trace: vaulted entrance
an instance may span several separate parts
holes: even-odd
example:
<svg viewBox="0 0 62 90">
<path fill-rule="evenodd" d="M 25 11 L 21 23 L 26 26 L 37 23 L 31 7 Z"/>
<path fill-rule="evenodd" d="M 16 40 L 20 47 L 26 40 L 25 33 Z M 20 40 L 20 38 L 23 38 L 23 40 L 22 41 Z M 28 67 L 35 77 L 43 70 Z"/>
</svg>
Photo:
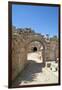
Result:
<svg viewBox="0 0 62 90">
<path fill-rule="evenodd" d="M 29 41 L 28 39 L 26 44 L 27 56 L 27 60 L 34 60 L 38 62 L 39 64 L 41 61 L 41 65 L 42 63 L 44 67 L 45 65 L 45 53 L 46 47 L 46 43 L 43 37 L 42 38 L 38 35 L 32 35 L 29 37 Z"/>
</svg>

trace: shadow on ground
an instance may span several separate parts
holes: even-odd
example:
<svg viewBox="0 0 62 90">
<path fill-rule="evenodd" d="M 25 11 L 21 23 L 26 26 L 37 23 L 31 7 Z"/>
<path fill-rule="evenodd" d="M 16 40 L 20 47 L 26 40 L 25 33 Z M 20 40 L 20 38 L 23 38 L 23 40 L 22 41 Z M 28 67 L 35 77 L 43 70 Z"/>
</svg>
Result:
<svg viewBox="0 0 62 90">
<path fill-rule="evenodd" d="M 32 82 L 36 76 L 36 73 L 42 72 L 42 70 L 43 64 L 41 63 L 36 63 L 36 62 L 32 60 L 28 60 L 28 64 L 22 72 L 21 72 L 13 83 L 13 86 L 11 87 L 15 87 L 21 85 L 22 82 L 26 83 L 27 82 Z"/>
</svg>

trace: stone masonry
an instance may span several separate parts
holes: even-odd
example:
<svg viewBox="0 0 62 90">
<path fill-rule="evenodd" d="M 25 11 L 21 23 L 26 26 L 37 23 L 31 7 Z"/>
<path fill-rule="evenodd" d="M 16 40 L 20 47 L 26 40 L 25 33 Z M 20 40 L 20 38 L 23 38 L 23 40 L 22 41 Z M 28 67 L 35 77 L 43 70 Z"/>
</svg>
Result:
<svg viewBox="0 0 62 90">
<path fill-rule="evenodd" d="M 14 80 L 19 73 L 23 70 L 28 63 L 27 57 L 27 53 L 32 50 L 29 49 L 31 49 L 31 45 L 32 47 L 37 46 L 38 50 L 40 50 L 40 45 L 42 45 L 43 49 L 42 47 L 42 52 L 43 62 L 42 62 L 44 65 L 45 67 L 45 62 L 48 60 L 55 60 L 59 57 L 58 54 L 58 43 L 56 41 L 52 41 L 48 40 L 44 37 L 45 36 L 37 33 L 36 33 L 32 30 L 30 29 L 32 28 L 27 28 L 21 29 L 23 28 L 17 29 L 14 27 L 12 27 L 12 80 Z M 41 44 L 36 43 L 38 44 L 36 45 L 35 43 L 31 43 L 37 41 Z"/>
</svg>

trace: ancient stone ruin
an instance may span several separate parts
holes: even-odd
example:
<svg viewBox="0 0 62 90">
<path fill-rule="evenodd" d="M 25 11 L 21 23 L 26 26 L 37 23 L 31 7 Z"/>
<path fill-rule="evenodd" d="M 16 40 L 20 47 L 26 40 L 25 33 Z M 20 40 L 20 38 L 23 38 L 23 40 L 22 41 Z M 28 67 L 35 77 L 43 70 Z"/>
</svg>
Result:
<svg viewBox="0 0 62 90">
<path fill-rule="evenodd" d="M 19 73 L 23 70 L 28 63 L 27 56 L 28 53 L 34 51 L 32 52 L 39 51 L 39 49 L 42 53 L 43 61 L 41 64 L 42 64 L 44 68 L 45 66 L 45 62 L 49 60 L 55 60 L 56 61 L 59 56 L 58 55 L 58 40 L 49 39 L 45 37 L 45 36 L 35 32 L 32 30 L 30 29 L 32 28 L 23 28 L 25 29 L 21 28 L 12 27 L 12 80 L 14 80 Z M 40 44 L 37 43 L 38 41 L 39 43 Z M 42 49 L 41 47 L 42 45 Z"/>
</svg>

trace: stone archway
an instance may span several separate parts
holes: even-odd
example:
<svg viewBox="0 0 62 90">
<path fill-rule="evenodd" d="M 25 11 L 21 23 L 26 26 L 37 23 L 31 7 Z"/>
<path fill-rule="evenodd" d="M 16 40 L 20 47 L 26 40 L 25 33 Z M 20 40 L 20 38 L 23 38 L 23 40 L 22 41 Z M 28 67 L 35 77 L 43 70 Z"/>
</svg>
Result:
<svg viewBox="0 0 62 90">
<path fill-rule="evenodd" d="M 41 43 L 37 41 L 34 41 L 30 43 L 27 48 L 27 60 L 30 61 L 31 60 L 36 62 L 37 63 L 43 63 L 43 54 L 42 56 L 43 52 L 43 47 Z"/>
<path fill-rule="evenodd" d="M 45 59 L 46 61 L 45 54 L 46 46 L 46 42 L 44 38 L 38 35 L 33 35 L 29 36 L 29 39 L 27 40 L 25 46 L 26 44 L 25 48 L 26 46 L 26 50 L 28 54 L 28 48 L 30 43 L 36 41 L 40 42 L 43 47 L 42 52 L 43 62 L 42 63 L 45 67 Z M 36 47 L 35 48 L 36 50 Z"/>
</svg>

